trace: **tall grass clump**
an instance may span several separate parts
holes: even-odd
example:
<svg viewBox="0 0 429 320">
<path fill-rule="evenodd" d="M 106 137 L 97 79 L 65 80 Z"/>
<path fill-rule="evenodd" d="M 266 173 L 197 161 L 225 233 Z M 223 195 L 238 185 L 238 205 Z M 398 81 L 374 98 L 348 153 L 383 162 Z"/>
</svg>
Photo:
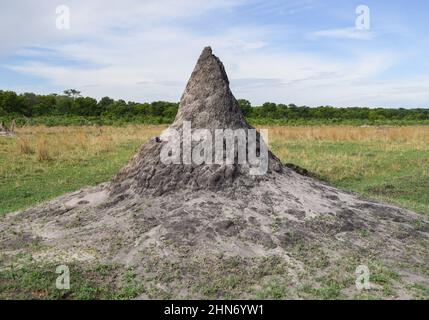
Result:
<svg viewBox="0 0 429 320">
<path fill-rule="evenodd" d="M 38 161 L 41 162 L 47 161 L 51 159 L 49 152 L 48 145 L 46 138 L 42 137 L 37 141 L 36 150 L 36 156 Z"/>
<path fill-rule="evenodd" d="M 30 155 L 34 154 L 34 150 L 32 147 L 30 142 L 28 138 L 19 138 L 17 142 L 18 144 L 20 154 L 25 155 Z"/>
</svg>

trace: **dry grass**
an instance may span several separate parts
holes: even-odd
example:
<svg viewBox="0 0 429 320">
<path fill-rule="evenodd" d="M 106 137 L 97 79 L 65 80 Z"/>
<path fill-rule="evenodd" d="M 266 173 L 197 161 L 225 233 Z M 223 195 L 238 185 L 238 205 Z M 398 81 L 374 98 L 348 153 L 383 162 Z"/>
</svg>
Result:
<svg viewBox="0 0 429 320">
<path fill-rule="evenodd" d="M 16 155 L 34 155 L 37 160 L 43 161 L 49 158 L 60 160 L 70 156 L 98 154 L 114 150 L 116 146 L 131 141 L 144 141 L 151 137 L 158 135 L 167 126 L 153 126 L 132 125 L 124 127 L 48 127 L 40 126 L 17 128 L 18 137 L 17 142 L 18 146 Z M 303 127 L 270 126 L 262 128 L 269 129 L 269 139 L 273 142 L 277 141 L 286 142 L 290 141 L 327 142 L 367 142 L 379 144 L 383 149 L 387 147 L 392 148 L 399 144 L 403 147 L 408 145 L 417 150 L 426 148 L 429 141 L 429 126 L 385 127 L 324 126 L 316 127 Z M 341 157 L 341 154 L 335 154 L 335 157 Z"/>
<path fill-rule="evenodd" d="M 411 144 L 415 147 L 423 146 L 429 142 L 429 126 L 380 127 L 366 127 L 344 126 L 302 126 L 298 127 L 278 126 L 265 127 L 269 130 L 269 134 L 272 139 L 293 140 L 332 141 L 338 142 L 342 141 L 351 142 L 374 142 L 376 141 L 385 143 L 398 142 L 405 144 Z"/>
<path fill-rule="evenodd" d="M 381 196 L 390 201 L 398 201 L 410 208 L 429 213 L 429 195 L 427 191 L 429 178 L 429 126 L 377 127 L 331 126 L 303 126 L 299 127 L 277 126 L 260 126 L 269 130 L 269 140 L 272 151 L 283 161 L 296 164 L 308 169 L 336 185 L 372 196 Z M 109 179 L 136 153 L 138 146 L 151 137 L 158 136 L 166 126 L 146 125 L 130 125 L 125 127 L 89 126 L 73 127 L 47 127 L 41 126 L 17 128 L 15 138 L 0 138 L 0 202 L 3 202 L 3 212 L 20 207 L 20 203 L 31 204 L 34 199 L 41 200 L 91 184 L 95 184 Z M 39 185 L 44 187 L 36 191 Z"/>
<path fill-rule="evenodd" d="M 423 170 L 423 175 L 427 174 L 426 170 L 429 160 L 417 158 L 410 158 L 408 164 L 400 160 L 400 156 L 404 154 L 418 151 L 427 152 L 429 148 L 429 126 L 379 127 L 330 126 L 308 127 L 297 127 L 275 126 L 269 128 L 269 140 L 272 148 L 279 158 L 286 162 L 294 162 L 321 174 L 332 181 L 340 181 L 352 177 L 372 177 L 380 171 L 380 165 L 387 166 L 392 173 L 400 172 L 404 166 L 410 165 L 421 166 Z M 390 162 L 386 162 L 386 156 L 390 153 L 399 159 L 392 158 Z"/>
<path fill-rule="evenodd" d="M 34 149 L 32 148 L 30 140 L 26 137 L 20 137 L 17 142 L 19 147 L 19 153 L 23 155 L 29 155 L 34 154 Z"/>
<path fill-rule="evenodd" d="M 136 125 L 124 127 L 48 127 L 40 126 L 17 128 L 18 137 L 15 143 L 19 146 L 14 150 L 8 150 L 9 155 L 14 157 L 29 156 L 33 156 L 35 160 L 43 162 L 49 160 L 60 161 L 75 157 L 86 157 L 112 151 L 119 145 L 132 141 L 138 140 L 143 142 L 149 138 L 158 135 L 165 126 L 141 126 Z"/>
<path fill-rule="evenodd" d="M 330 126 L 299 127 L 273 126 L 269 128 L 269 140 L 272 150 L 282 161 L 297 164 L 315 173 L 337 186 L 355 191 L 371 197 L 403 205 L 413 210 L 429 213 L 429 126 L 377 127 Z"/>
<path fill-rule="evenodd" d="M 393 151 L 402 152 L 422 150 L 428 150 L 429 134 L 429 126 L 379 127 L 327 126 L 292 127 L 282 126 L 268 126 L 269 138 L 271 146 L 277 155 L 285 162 L 300 160 L 299 164 L 321 173 L 325 176 L 338 180 L 353 175 L 362 175 L 363 170 L 366 176 L 372 176 L 378 168 L 374 166 L 367 166 L 369 151 L 374 150 L 374 154 L 370 155 L 374 161 L 384 153 Z M 38 162 L 51 161 L 59 163 L 82 159 L 82 160 L 105 153 L 115 152 L 118 146 L 133 142 L 138 142 L 142 143 L 151 137 L 159 135 L 166 126 L 155 126 L 132 125 L 124 127 L 48 127 L 40 126 L 17 128 L 17 136 L 5 151 L 13 162 L 18 162 L 24 157 L 27 161 L 29 157 Z M 352 151 L 348 148 L 332 150 L 325 150 L 316 156 L 313 150 L 334 144 L 338 145 L 342 143 L 352 146 L 358 144 L 363 147 Z M 402 163 L 393 162 L 388 165 L 393 172 L 401 170 Z M 9 169 L 8 163 L 4 163 L 0 169 L 0 177 Z"/>
<path fill-rule="evenodd" d="M 48 140 L 44 137 L 40 137 L 42 138 L 39 138 L 36 144 L 36 156 L 38 161 L 41 162 L 50 160 L 51 158 L 49 154 L 49 147 L 47 141 Z"/>
</svg>

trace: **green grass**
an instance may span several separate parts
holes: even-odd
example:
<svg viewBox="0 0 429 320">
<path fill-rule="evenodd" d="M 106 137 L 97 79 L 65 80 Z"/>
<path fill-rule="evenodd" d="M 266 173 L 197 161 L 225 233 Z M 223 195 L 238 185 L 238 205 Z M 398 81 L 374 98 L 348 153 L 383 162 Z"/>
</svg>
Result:
<svg viewBox="0 0 429 320">
<path fill-rule="evenodd" d="M 56 265 L 35 263 L 3 268 L 0 272 L 0 299 L 131 299 L 143 294 L 152 297 L 172 298 L 170 290 L 157 287 L 158 282 L 181 286 L 184 279 L 191 278 L 194 284 L 188 295 L 215 299 L 244 297 L 266 299 L 302 298 L 329 299 L 342 299 L 346 297 L 347 290 L 354 287 L 355 267 L 362 263 L 360 257 L 352 257 L 335 263 L 336 268 L 331 270 L 331 262 L 325 253 L 306 243 L 296 245 L 291 254 L 307 266 L 299 280 L 298 292 L 292 285 L 292 276 L 288 274 L 288 265 L 274 258 L 247 265 L 244 260 L 231 258 L 205 262 L 187 262 L 183 265 L 157 260 L 146 264 L 147 274 L 157 274 L 156 278 L 138 279 L 134 270 L 111 265 L 70 265 L 72 290 L 63 291 L 55 289 Z M 129 160 L 137 151 L 140 144 L 149 137 L 157 135 L 163 128 L 131 127 L 97 127 L 53 128 L 19 128 L 18 138 L 0 138 L 0 214 L 22 209 L 78 189 L 110 180 Z M 318 129 L 326 138 L 305 138 L 300 135 L 314 129 L 309 127 L 299 128 L 295 137 L 290 137 L 272 127 L 271 148 L 285 163 L 293 163 L 309 170 L 321 178 L 336 186 L 357 192 L 369 197 L 396 204 L 429 215 L 429 144 L 420 138 L 396 139 L 385 141 L 376 137 L 356 139 L 331 138 L 343 135 L 347 128 L 333 127 Z M 399 295 L 394 286 L 399 280 L 398 275 L 378 264 L 367 262 L 371 270 L 371 281 L 380 289 L 356 294 L 355 299 L 395 298 Z M 46 139 L 50 155 L 50 160 L 41 161 L 37 159 L 37 143 L 41 138 Z M 419 284 L 409 288 L 419 299 L 428 299 L 428 287 Z M 27 136 L 34 152 L 24 153 L 20 150 L 20 140 Z M 275 221 L 271 228 L 276 229 L 281 221 Z M 70 145 L 63 146 L 64 142 L 70 141 Z M 414 130 L 428 130 L 421 127 Z"/>
<path fill-rule="evenodd" d="M 102 127 L 116 143 L 103 142 L 98 127 L 85 127 L 61 130 L 54 128 L 47 129 L 32 127 L 26 128 L 22 136 L 30 136 L 34 147 L 39 136 L 45 137 L 52 146 L 54 155 L 51 160 L 38 161 L 36 154 L 19 154 L 19 138 L 10 138 L 0 137 L 0 215 L 28 207 L 53 198 L 62 194 L 110 180 L 129 160 L 136 152 L 140 144 L 149 137 L 159 133 L 163 128 L 157 127 L 148 130 L 145 136 L 136 136 L 146 128 L 142 126 L 131 129 L 124 127 Z M 272 151 L 284 162 L 293 163 L 309 170 L 335 186 L 357 192 L 365 196 L 382 200 L 425 214 L 429 214 L 429 144 L 421 139 L 417 142 L 397 140 L 386 142 L 382 140 L 361 140 L 348 141 L 325 139 L 284 138 L 275 132 L 270 138 Z M 58 136 L 73 141 L 80 130 L 88 137 L 71 149 L 58 151 L 59 155 L 55 156 L 55 148 L 62 148 L 54 143 Z M 107 148 L 98 152 L 92 151 L 92 145 L 85 145 L 92 139 L 97 139 L 95 145 L 105 143 Z M 322 130 L 329 130 L 341 135 L 346 128 L 332 126 Z M 426 126 L 415 127 L 421 130 L 427 130 Z M 298 130 L 314 130 L 304 127 Z M 127 136 L 123 133 L 128 130 Z"/>
<path fill-rule="evenodd" d="M 52 264 L 31 263 L 20 267 L 8 267 L 0 271 L 0 299 L 11 299 L 20 300 L 35 299 L 39 300 L 44 299 L 63 299 L 86 300 L 102 299 L 117 300 L 126 300 L 135 298 L 146 291 L 143 286 L 137 279 L 132 269 L 124 270 L 120 266 L 110 265 L 82 266 L 74 264 L 69 266 L 70 274 L 70 290 L 60 290 L 56 288 L 56 278 L 60 275 L 55 273 L 56 266 Z"/>
<path fill-rule="evenodd" d="M 109 126 L 121 126 L 131 124 L 170 124 L 175 119 L 171 117 L 153 116 L 136 116 L 130 115 L 118 118 L 101 116 L 81 116 L 63 115 L 39 116 L 30 118 L 13 115 L 7 116 L 0 116 L 0 122 L 9 123 L 14 119 L 19 126 L 25 125 L 30 126 L 46 125 L 50 127 L 59 126 L 81 126 L 86 125 Z M 280 125 L 297 126 L 308 125 L 312 126 L 327 125 L 352 125 L 356 126 L 365 125 L 386 125 L 393 126 L 416 125 L 429 125 L 429 120 L 405 119 L 313 119 L 299 118 L 295 119 L 283 118 L 253 117 L 247 117 L 247 121 L 253 125 Z"/>
<path fill-rule="evenodd" d="M 297 140 L 284 142 L 274 141 L 274 153 L 283 149 L 288 149 L 287 157 L 281 157 L 282 160 L 304 167 L 326 181 L 338 187 L 359 193 L 365 196 L 401 206 L 420 213 L 429 214 L 429 144 L 427 150 L 413 150 L 411 146 L 398 144 L 392 145 L 388 148 L 380 147 L 379 143 L 362 142 L 304 141 Z"/>
<path fill-rule="evenodd" d="M 82 187 L 94 185 L 110 180 L 129 159 L 131 155 L 137 151 L 139 143 L 136 141 L 119 146 L 113 151 L 85 158 L 77 158 L 64 162 L 49 161 L 40 163 L 33 159 L 35 157 L 27 157 L 20 159 L 11 170 L 9 175 L 0 179 L 0 214 L 2 214 L 24 208 L 68 192 L 76 191 Z M 0 165 L 9 160 L 4 156 L 0 158 Z M 31 166 L 31 170 L 22 171 L 22 166 Z"/>
</svg>

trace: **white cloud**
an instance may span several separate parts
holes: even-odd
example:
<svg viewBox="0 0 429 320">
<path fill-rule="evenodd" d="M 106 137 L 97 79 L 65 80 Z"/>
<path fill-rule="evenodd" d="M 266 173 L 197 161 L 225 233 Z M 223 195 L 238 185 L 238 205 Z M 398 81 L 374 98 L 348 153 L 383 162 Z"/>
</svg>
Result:
<svg viewBox="0 0 429 320">
<path fill-rule="evenodd" d="M 185 0 L 178 1 L 174 0 L 153 1 L 143 0 L 93 0 L 89 1 L 83 0 L 64 0 L 60 2 L 56 0 L 49 0 L 39 1 L 36 6 L 33 0 L 21 0 L 10 2 L 1 1 L 0 6 L 0 39 L 0 55 L 10 54 L 23 46 L 42 46 L 54 43 L 61 43 L 82 38 L 91 38 L 95 39 L 115 30 L 135 30 L 162 25 L 166 22 L 173 24 L 179 19 L 183 19 L 204 14 L 211 11 L 236 7 L 242 4 L 243 0 L 209 0 L 205 1 Z M 56 30 L 56 9 L 59 4 L 64 4 L 70 7 L 71 25 L 71 30 Z"/>
<path fill-rule="evenodd" d="M 235 9 L 242 1 L 179 1 L 167 0 L 162 2 L 129 0 L 117 1 L 110 0 L 70 1 L 72 19 L 70 32 L 55 30 L 55 8 L 58 1 L 48 0 L 35 6 L 32 1 L 22 0 L 19 5 L 12 3 L 4 10 L 0 10 L 0 26 L 12 23 L 14 32 L 10 32 L 5 28 L 0 28 L 0 35 L 5 39 L 0 46 L 0 53 L 21 57 L 20 62 L 8 63 L 7 67 L 13 71 L 46 79 L 50 87 L 80 89 L 83 94 L 100 98 L 107 95 L 116 98 L 138 101 L 167 100 L 178 101 L 198 56 L 204 46 L 212 45 L 214 52 L 224 61 L 236 98 L 247 98 L 257 105 L 265 101 L 290 102 L 315 106 L 325 104 L 339 105 L 398 106 L 416 106 L 429 102 L 429 93 L 426 78 L 377 80 L 381 74 L 396 64 L 400 58 L 396 53 L 359 51 L 341 59 L 332 56 L 287 49 L 287 44 L 276 48 L 270 41 L 272 36 L 283 36 L 282 30 L 264 26 L 246 25 L 221 25 L 221 19 L 217 30 L 211 30 L 210 25 L 203 30 L 198 29 L 198 22 L 191 28 L 187 23 L 212 12 Z M 311 35 L 314 39 L 330 38 L 343 39 L 371 39 L 375 34 L 353 29 L 334 29 L 315 32 Z M 263 6 L 263 10 L 273 10 L 270 6 Z M 40 90 L 40 85 L 35 85 L 33 90 Z M 15 19 L 19 11 L 21 19 Z M 27 85 L 25 91 L 32 91 Z M 295 10 L 291 4 L 289 10 Z"/>
</svg>

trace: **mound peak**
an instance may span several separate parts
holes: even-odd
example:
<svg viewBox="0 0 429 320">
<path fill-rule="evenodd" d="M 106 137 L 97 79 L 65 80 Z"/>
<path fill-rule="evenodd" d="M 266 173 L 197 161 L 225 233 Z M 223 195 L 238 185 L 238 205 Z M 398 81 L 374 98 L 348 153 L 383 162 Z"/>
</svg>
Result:
<svg viewBox="0 0 429 320">
<path fill-rule="evenodd" d="M 280 162 L 272 153 L 268 151 L 268 176 L 258 177 L 249 175 L 250 165 L 239 164 L 237 155 L 233 164 L 225 165 L 203 163 L 198 165 L 180 164 L 164 164 L 160 158 L 161 151 L 165 144 L 160 138 L 155 138 L 143 145 L 140 151 L 124 169 L 117 176 L 111 184 L 111 194 L 123 196 L 126 192 L 141 194 L 151 193 L 158 195 L 185 188 L 189 188 L 193 190 L 203 189 L 216 190 L 228 188 L 232 193 L 242 188 L 254 186 L 258 181 L 271 178 L 270 174 L 274 171 L 279 172 L 285 169 Z M 202 52 L 194 69 L 182 96 L 177 116 L 174 122 L 169 128 L 182 133 L 185 122 L 190 123 L 193 131 L 200 129 L 206 129 L 213 133 L 218 129 L 235 129 L 254 130 L 245 120 L 238 103 L 230 89 L 229 82 L 224 66 L 218 57 L 213 54 L 211 47 L 206 47 Z M 257 153 L 260 148 L 260 136 L 257 132 Z M 180 149 L 183 154 L 183 140 Z"/>
<path fill-rule="evenodd" d="M 213 54 L 211 47 L 206 47 L 201 54 L 189 80 L 181 99 L 178 113 L 172 127 L 175 128 L 180 128 L 184 121 L 191 121 L 194 128 L 215 129 L 226 129 L 249 128 L 250 126 L 246 123 L 238 103 L 231 91 L 229 85 L 230 83 L 223 64 L 218 57 Z"/>
</svg>

